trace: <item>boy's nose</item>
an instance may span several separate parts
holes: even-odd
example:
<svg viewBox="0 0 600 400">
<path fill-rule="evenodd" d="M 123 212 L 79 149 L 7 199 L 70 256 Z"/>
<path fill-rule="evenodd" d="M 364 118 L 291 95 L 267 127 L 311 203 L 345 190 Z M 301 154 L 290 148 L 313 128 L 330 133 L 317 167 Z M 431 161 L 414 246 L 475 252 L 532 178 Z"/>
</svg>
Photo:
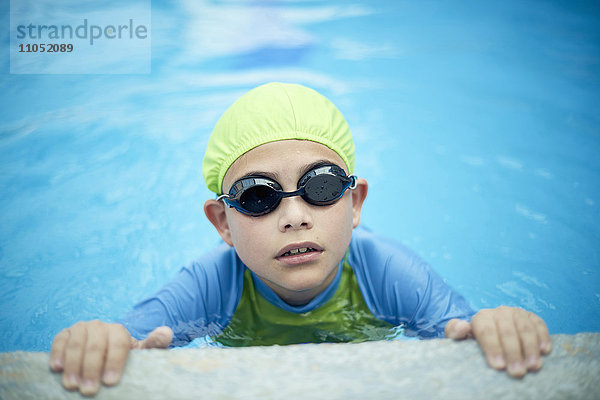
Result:
<svg viewBox="0 0 600 400">
<path fill-rule="evenodd" d="M 295 197 L 284 198 L 278 207 L 279 217 L 279 227 L 281 232 L 284 232 L 289 229 L 297 230 L 300 229 L 311 229 L 313 225 L 313 222 L 310 210 L 310 205 L 305 200 L 298 196 L 293 196 Z"/>
</svg>

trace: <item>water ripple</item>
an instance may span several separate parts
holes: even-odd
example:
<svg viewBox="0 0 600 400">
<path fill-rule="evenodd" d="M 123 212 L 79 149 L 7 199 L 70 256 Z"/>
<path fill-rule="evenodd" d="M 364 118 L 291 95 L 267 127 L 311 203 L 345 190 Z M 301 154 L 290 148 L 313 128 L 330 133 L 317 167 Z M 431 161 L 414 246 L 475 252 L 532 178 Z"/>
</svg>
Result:
<svg viewBox="0 0 600 400">
<path fill-rule="evenodd" d="M 519 214 L 527 218 L 543 224 L 547 224 L 548 222 L 546 215 L 541 213 L 530 210 L 529 208 L 521 204 L 516 203 L 515 207 L 515 211 Z"/>
</svg>

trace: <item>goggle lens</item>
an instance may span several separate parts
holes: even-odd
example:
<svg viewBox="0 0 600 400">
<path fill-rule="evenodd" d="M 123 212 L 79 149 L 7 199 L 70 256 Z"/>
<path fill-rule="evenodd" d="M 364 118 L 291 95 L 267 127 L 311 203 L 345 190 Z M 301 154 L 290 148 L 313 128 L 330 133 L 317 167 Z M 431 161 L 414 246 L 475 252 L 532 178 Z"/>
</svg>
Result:
<svg viewBox="0 0 600 400">
<path fill-rule="evenodd" d="M 239 198 L 239 203 L 242 209 L 244 209 L 249 215 L 262 215 L 270 211 L 280 201 L 277 191 L 269 186 L 261 184 L 252 186 L 242 192 Z"/>
<path fill-rule="evenodd" d="M 342 195 L 345 190 L 344 183 L 339 176 L 324 174 L 316 175 L 308 179 L 304 187 L 305 191 L 304 199 L 308 202 L 315 205 L 326 205 L 331 204 L 337 200 Z"/>
</svg>

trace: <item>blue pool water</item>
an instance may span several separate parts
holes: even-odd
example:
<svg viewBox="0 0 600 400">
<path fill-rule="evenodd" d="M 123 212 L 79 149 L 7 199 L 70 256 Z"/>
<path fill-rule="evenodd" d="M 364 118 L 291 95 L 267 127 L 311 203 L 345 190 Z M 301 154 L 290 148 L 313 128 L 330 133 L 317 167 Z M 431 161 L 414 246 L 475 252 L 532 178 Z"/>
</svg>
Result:
<svg viewBox="0 0 600 400">
<path fill-rule="evenodd" d="M 136 302 L 158 289 L 180 268 L 216 244 L 219 238 L 203 215 L 202 204 L 210 195 L 202 180 L 201 161 L 211 128 L 227 106 L 248 89 L 268 81 L 298 82 L 313 87 L 332 99 L 347 117 L 357 143 L 357 172 L 371 183 L 362 223 L 377 231 L 399 239 L 417 251 L 475 307 L 520 306 L 542 315 L 553 334 L 600 330 L 600 8 L 597 2 L 549 1 L 224 1 L 152 1 L 152 73 L 135 75 L 9 75 L 8 33 L 3 29 L 0 84 L 0 351 L 48 350 L 54 334 L 80 319 L 117 319 Z M 0 8 L 3 27 L 9 24 L 9 5 Z"/>
</svg>

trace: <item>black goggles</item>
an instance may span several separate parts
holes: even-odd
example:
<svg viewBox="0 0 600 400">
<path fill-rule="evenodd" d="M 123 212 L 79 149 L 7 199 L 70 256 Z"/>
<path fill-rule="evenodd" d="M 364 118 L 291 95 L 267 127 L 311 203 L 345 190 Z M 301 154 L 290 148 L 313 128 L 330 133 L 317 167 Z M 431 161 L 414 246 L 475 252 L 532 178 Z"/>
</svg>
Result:
<svg viewBox="0 0 600 400">
<path fill-rule="evenodd" d="M 284 197 L 300 196 L 311 205 L 324 206 L 331 205 L 341 198 L 347 189 L 355 189 L 357 176 L 347 176 L 344 170 L 335 164 L 328 164 L 314 168 L 301 177 L 297 185 L 298 190 L 291 192 L 284 192 L 278 182 L 263 176 L 247 176 L 235 182 L 228 193 L 217 197 L 217 201 L 223 200 L 229 206 L 246 215 L 256 217 L 264 215 L 276 209 Z"/>
</svg>

